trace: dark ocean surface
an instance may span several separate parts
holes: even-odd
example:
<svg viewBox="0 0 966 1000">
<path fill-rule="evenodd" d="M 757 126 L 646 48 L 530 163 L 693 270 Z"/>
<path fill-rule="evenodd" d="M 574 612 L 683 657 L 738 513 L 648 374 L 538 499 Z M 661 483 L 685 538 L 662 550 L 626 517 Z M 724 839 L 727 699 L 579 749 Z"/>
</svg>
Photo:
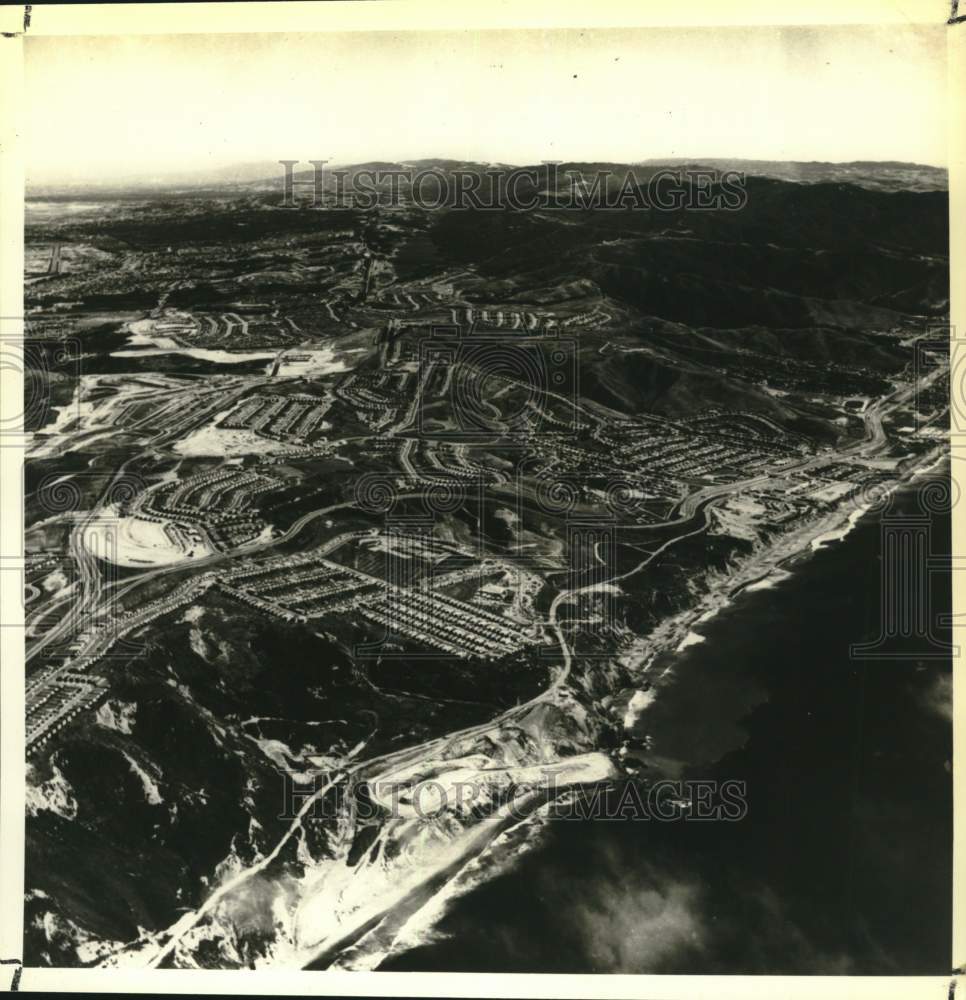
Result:
<svg viewBox="0 0 966 1000">
<path fill-rule="evenodd" d="M 788 578 L 771 588 L 744 593 L 726 610 L 699 628 L 706 640 L 676 655 L 671 683 L 637 723 L 653 740 L 653 754 L 678 766 L 682 777 L 745 782 L 747 813 L 740 821 L 553 819 L 534 846 L 501 874 L 451 901 L 428 942 L 391 956 L 381 965 L 384 970 L 548 972 L 846 974 L 946 974 L 950 966 L 952 813 L 951 659 L 918 636 L 891 643 L 890 650 L 912 658 L 853 658 L 849 646 L 872 640 L 880 633 L 884 524 L 915 523 L 925 487 L 941 488 L 948 480 L 940 471 L 899 491 L 884 512 L 868 513 L 847 536 L 798 561 Z M 925 523 L 933 553 L 950 552 L 949 510 L 930 513 Z M 949 612 L 949 572 L 933 573 L 929 616 Z"/>
</svg>

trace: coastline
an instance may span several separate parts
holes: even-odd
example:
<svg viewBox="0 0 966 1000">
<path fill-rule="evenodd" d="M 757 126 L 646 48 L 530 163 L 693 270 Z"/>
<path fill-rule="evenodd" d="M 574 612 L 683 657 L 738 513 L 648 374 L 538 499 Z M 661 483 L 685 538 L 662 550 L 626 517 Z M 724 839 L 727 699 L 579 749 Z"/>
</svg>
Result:
<svg viewBox="0 0 966 1000">
<path fill-rule="evenodd" d="M 626 662 L 631 651 L 636 661 L 630 672 L 635 679 L 651 673 L 667 657 L 671 658 L 659 676 L 671 674 L 680 652 L 705 638 L 699 629 L 738 599 L 745 591 L 773 587 L 793 574 L 795 568 L 823 548 L 844 538 L 887 496 L 947 461 L 946 449 L 939 447 L 923 455 L 920 461 L 906 466 L 873 501 L 856 506 L 856 497 L 845 498 L 834 508 L 766 541 L 723 573 L 708 576 L 710 587 L 689 607 L 665 619 L 652 632 L 618 657 Z M 338 932 L 288 957 L 297 965 L 360 964 L 375 968 L 383 961 L 420 943 L 445 913 L 447 901 L 460 894 L 453 879 L 474 861 L 486 867 L 479 884 L 502 872 L 517 859 L 515 849 L 502 850 L 495 843 L 504 827 L 486 830 L 486 824 L 470 828 L 446 842 L 429 874 L 414 881 L 395 877 L 387 878 L 393 897 L 386 906 L 364 907 L 341 925 Z M 635 702 L 633 689 L 623 728 L 631 731 L 639 714 L 661 696 L 658 683 Z M 380 924 L 393 935 L 387 943 L 381 934 L 372 934 Z M 372 933 L 371 952 L 361 943 Z M 307 885 L 304 900 L 311 900 L 315 894 Z M 490 721 L 490 727 L 498 727 L 504 715 Z M 530 846 L 539 846 L 539 830 Z M 409 923 L 409 935 L 401 933 Z"/>
<path fill-rule="evenodd" d="M 816 971 L 814 951 L 796 953 L 799 931 L 831 955 L 855 929 L 874 928 L 855 958 L 855 974 L 882 975 L 894 960 L 914 974 L 923 973 L 941 951 L 944 917 L 930 918 L 950 852 L 948 664 L 855 663 L 848 649 L 875 627 L 879 598 L 880 510 L 858 522 L 840 543 L 805 553 L 782 586 L 749 595 L 703 628 L 705 643 L 688 649 L 666 684 L 646 685 L 653 702 L 630 733 L 634 755 L 648 764 L 643 781 L 741 781 L 748 810 L 739 823 L 709 823 L 563 822 L 533 825 L 527 852 L 492 851 L 484 861 L 487 877 L 422 916 L 423 933 L 411 939 L 401 936 L 381 968 L 390 971 L 488 971 L 511 961 L 517 971 L 595 971 L 602 955 L 610 957 L 609 971 L 671 973 L 697 967 L 715 974 L 779 969 L 788 974 Z M 687 911 L 704 947 L 697 955 L 687 939 L 671 943 L 654 960 L 622 934 L 635 900 L 646 900 L 660 932 Z M 929 859 L 929 877 L 895 871 L 895 855 L 869 848 L 891 844 L 899 826 Z M 941 486 L 948 463 L 925 481 L 903 481 L 887 511 L 914 515 L 922 492 Z M 855 860 L 855 908 L 827 918 L 828 901 L 843 891 L 839 874 Z M 940 510 L 931 515 L 936 544 L 947 552 L 949 517 Z M 790 900 L 780 915 L 792 923 L 790 933 L 775 927 L 774 897 Z M 599 926 L 605 951 L 580 939 Z M 740 915 L 750 936 L 739 937 L 726 917 Z M 533 947 L 513 947 L 528 928 L 535 928 Z M 566 938 L 572 947 L 558 956 L 553 942 Z M 609 793 L 611 804 L 625 801 L 622 786 Z M 823 814 L 830 801 L 853 806 Z M 883 909 L 898 917 L 875 924 Z M 692 886 L 693 895 L 680 897 L 681 886 Z"/>
<path fill-rule="evenodd" d="M 641 682 L 668 656 L 670 660 L 648 690 L 631 690 L 630 702 L 623 708 L 623 731 L 630 733 L 639 719 L 660 697 L 661 679 L 672 673 L 680 652 L 706 640 L 700 628 L 734 604 L 743 593 L 776 587 L 793 576 L 796 568 L 810 559 L 814 553 L 846 538 L 864 518 L 881 505 L 885 498 L 916 479 L 929 475 L 948 460 L 948 450 L 943 446 L 925 454 L 914 466 L 909 466 L 873 500 L 855 507 L 853 498 L 846 498 L 831 511 L 771 540 L 746 558 L 731 571 L 714 580 L 711 587 L 692 606 L 666 619 L 633 649 L 636 666 L 628 664 L 628 651 L 619 656 Z M 434 928 L 446 913 L 449 905 L 511 867 L 519 855 L 512 850 L 497 854 L 498 845 L 492 841 L 473 857 L 472 865 L 485 870 L 467 886 L 444 882 L 401 925 L 396 936 L 384 943 L 374 967 L 389 959 L 434 940 Z M 527 851 L 539 848 L 545 828 L 539 827 L 527 843 Z M 529 816 L 520 826 L 528 826 L 536 816 Z M 402 933 L 407 923 L 411 933 Z"/>
<path fill-rule="evenodd" d="M 775 587 L 791 576 L 796 566 L 810 558 L 813 553 L 845 538 L 863 519 L 896 491 L 917 479 L 930 475 L 949 459 L 948 449 L 944 443 L 923 456 L 919 462 L 909 466 L 874 499 L 854 508 L 854 497 L 845 499 L 833 510 L 777 537 L 747 557 L 731 571 L 714 580 L 711 587 L 691 606 L 665 619 L 643 641 L 640 660 L 635 669 L 644 676 L 651 672 L 660 657 L 673 656 L 704 639 L 699 627 L 731 606 L 743 593 Z M 673 670 L 673 661 L 659 674 L 661 679 Z"/>
</svg>

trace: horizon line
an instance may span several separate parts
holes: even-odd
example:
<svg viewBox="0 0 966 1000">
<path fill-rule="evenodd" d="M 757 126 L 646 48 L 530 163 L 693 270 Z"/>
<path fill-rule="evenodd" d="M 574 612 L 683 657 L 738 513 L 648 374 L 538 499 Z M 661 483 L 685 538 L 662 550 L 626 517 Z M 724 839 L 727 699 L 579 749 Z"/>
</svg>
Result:
<svg viewBox="0 0 966 1000">
<path fill-rule="evenodd" d="M 523 170 L 534 169 L 551 164 L 604 164 L 629 167 L 668 164 L 699 164 L 725 161 L 734 163 L 815 166 L 848 166 L 860 164 L 875 166 L 894 165 L 940 171 L 948 176 L 949 166 L 912 160 L 880 159 L 857 159 L 839 160 L 817 159 L 771 159 L 721 155 L 683 156 L 671 155 L 633 160 L 581 159 L 544 160 L 518 163 L 508 161 L 467 159 L 449 156 L 424 156 L 393 159 L 369 159 L 339 162 L 325 161 L 325 170 L 330 173 L 380 163 L 405 167 L 415 164 L 462 164 Z M 259 179 L 235 180 L 206 175 L 277 165 L 281 171 L 282 161 L 253 161 L 249 160 L 205 168 L 181 170 L 172 168 L 162 173 L 138 172 L 110 178 L 60 179 L 29 180 L 29 172 L 25 172 L 24 189 L 39 188 L 70 188 L 126 186 L 150 188 L 212 184 L 257 183 Z M 294 176 L 311 174 L 313 170 L 311 160 L 295 160 Z M 271 175 L 265 174 L 264 181 L 272 180 Z"/>
</svg>

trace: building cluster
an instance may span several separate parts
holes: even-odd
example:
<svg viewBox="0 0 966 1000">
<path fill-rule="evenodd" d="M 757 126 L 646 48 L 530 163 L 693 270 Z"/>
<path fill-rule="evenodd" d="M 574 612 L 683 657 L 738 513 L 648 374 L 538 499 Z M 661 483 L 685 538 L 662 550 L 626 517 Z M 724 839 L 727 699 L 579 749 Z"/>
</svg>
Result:
<svg viewBox="0 0 966 1000">
<path fill-rule="evenodd" d="M 158 335 L 170 338 L 181 344 L 204 348 L 249 349 L 261 347 L 281 347 L 298 343 L 301 338 L 300 333 L 294 322 L 287 318 L 280 318 L 268 303 L 233 303 L 237 311 L 214 313 L 201 312 L 191 313 L 170 311 L 153 327 Z"/>
<path fill-rule="evenodd" d="M 157 394 L 134 396 L 121 402 L 117 407 L 113 416 L 114 425 L 125 430 L 140 430 L 164 434 L 170 437 L 177 437 L 197 425 L 208 422 L 237 398 L 245 387 L 243 382 L 233 379 L 223 385 L 200 393 L 194 385 L 180 389 L 168 389 L 163 400 L 158 400 Z"/>
<path fill-rule="evenodd" d="M 81 712 L 94 706 L 108 692 L 108 683 L 101 678 L 92 678 L 73 672 L 65 671 L 27 693 L 26 706 L 26 751 L 31 754 L 41 749 L 47 741 L 69 723 Z"/>
<path fill-rule="evenodd" d="M 190 551 L 209 539 L 217 546 L 232 547 L 254 540 L 264 529 L 264 521 L 250 508 L 259 495 L 277 488 L 277 480 L 251 470 L 229 467 L 197 474 L 181 481 L 163 484 L 140 494 L 124 507 L 122 513 L 135 515 L 140 519 L 163 524 L 167 535 L 184 551 Z"/>
<path fill-rule="evenodd" d="M 452 297 L 444 298 L 437 290 L 411 287 L 406 290 L 395 290 L 388 288 L 382 290 L 370 300 L 370 304 L 375 307 L 387 307 L 395 310 L 412 311 L 418 311 L 436 306 L 442 301 L 446 301 Z"/>
<path fill-rule="evenodd" d="M 39 574 L 48 573 L 64 563 L 63 554 L 57 551 L 40 551 L 25 554 L 25 569 L 32 576 Z"/>
<path fill-rule="evenodd" d="M 844 498 L 865 490 L 869 496 L 875 498 L 878 485 L 884 486 L 891 481 L 887 472 L 868 468 L 862 465 L 854 465 L 838 462 L 832 462 L 817 468 L 811 468 L 806 472 L 798 472 L 785 488 L 785 494 L 789 499 L 821 507 L 834 506 Z"/>
<path fill-rule="evenodd" d="M 720 482 L 745 478 L 770 467 L 777 461 L 795 456 L 798 452 L 791 442 L 785 439 L 780 428 L 769 420 L 754 414 L 725 413 L 719 414 L 713 412 L 683 425 L 651 419 L 638 427 L 621 425 L 619 437 L 614 437 L 613 442 L 622 463 L 647 475 L 679 480 Z"/>
<path fill-rule="evenodd" d="M 461 658 L 496 658 L 515 651 L 530 639 L 523 634 L 520 625 L 486 609 L 434 591 L 391 587 L 380 599 L 360 605 L 361 614 L 370 621 L 384 627 L 387 640 L 402 637 L 420 646 L 427 646 Z"/>
<path fill-rule="evenodd" d="M 457 442 L 442 442 L 425 440 L 420 442 L 421 450 L 430 466 L 449 477 L 466 482 L 506 482 L 506 474 L 470 457 L 467 444 Z"/>
<path fill-rule="evenodd" d="M 411 372 L 405 369 L 373 372 L 353 372 L 342 379 L 335 392 L 336 397 L 355 412 L 358 419 L 375 431 L 382 430 L 395 420 L 412 402 Z"/>
<path fill-rule="evenodd" d="M 384 581 L 328 560 L 317 552 L 279 562 L 275 561 L 258 567 L 232 572 L 225 577 L 222 588 L 246 603 L 287 620 L 305 621 L 354 607 L 363 599 L 383 590 Z"/>
<path fill-rule="evenodd" d="M 463 327 L 478 327 L 484 330 L 503 329 L 531 332 L 541 329 L 549 329 L 558 326 L 558 321 L 554 313 L 550 312 L 537 313 L 523 310 L 511 310 L 467 306 L 459 308 L 451 308 L 450 317 L 453 324 Z"/>
<path fill-rule="evenodd" d="M 685 426 L 697 432 L 747 443 L 766 441 L 770 447 L 779 451 L 790 450 L 793 446 L 800 446 L 806 439 L 787 430 L 770 417 L 762 413 L 744 410 L 726 409 L 712 407 L 703 409 L 700 415 L 683 422 L 680 426 Z"/>
<path fill-rule="evenodd" d="M 26 739 L 28 753 L 40 748 L 79 713 L 94 706 L 109 688 L 104 678 L 89 675 L 87 671 L 103 659 L 115 644 L 128 635 L 197 598 L 216 582 L 215 575 L 207 573 L 181 585 L 170 593 L 139 608 L 122 611 L 107 620 L 101 620 L 79 633 L 71 644 L 68 655 L 31 678 L 26 689 Z"/>
<path fill-rule="evenodd" d="M 506 655 L 534 638 L 524 635 L 521 624 L 481 604 L 469 603 L 440 592 L 440 587 L 494 573 L 497 567 L 489 562 L 465 566 L 437 578 L 429 577 L 412 581 L 412 586 L 402 586 L 350 567 L 331 561 L 324 556 L 333 546 L 327 545 L 322 550 L 244 567 L 223 575 L 219 587 L 248 605 L 290 621 L 304 621 L 354 609 L 373 624 L 384 626 L 387 636 L 463 658 L 491 658 Z"/>
<path fill-rule="evenodd" d="M 317 432 L 333 401 L 331 396 L 320 397 L 306 394 L 282 395 L 264 393 L 245 398 L 220 424 L 223 428 L 248 430 L 271 439 L 284 441 L 299 445 L 307 444 Z"/>
<path fill-rule="evenodd" d="M 741 379 L 758 384 L 764 388 L 788 392 L 810 392 L 826 396 L 881 395 L 889 389 L 880 372 L 858 365 L 845 365 L 840 361 L 812 362 L 786 354 L 754 354 L 746 350 L 727 364 L 710 365 L 712 369 L 727 377 L 733 377 L 739 366 Z"/>
</svg>

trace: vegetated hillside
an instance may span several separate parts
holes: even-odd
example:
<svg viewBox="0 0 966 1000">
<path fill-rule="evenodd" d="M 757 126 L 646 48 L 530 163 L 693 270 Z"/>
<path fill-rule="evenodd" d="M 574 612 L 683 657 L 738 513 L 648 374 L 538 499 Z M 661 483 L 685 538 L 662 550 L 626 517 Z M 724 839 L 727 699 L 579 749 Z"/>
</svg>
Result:
<svg viewBox="0 0 966 1000">
<path fill-rule="evenodd" d="M 872 395 L 886 390 L 889 377 L 910 362 L 910 350 L 900 344 L 948 308 L 948 198 L 945 192 L 889 192 L 836 182 L 804 183 L 750 176 L 741 210 L 577 209 L 500 210 L 342 209 L 285 209 L 268 197 L 196 199 L 157 198 L 142 212 L 77 217 L 61 235 L 151 255 L 127 288 L 101 279 L 81 293 L 87 303 L 148 309 L 163 294 L 168 305 L 190 309 L 235 309 L 253 295 L 291 317 L 305 336 L 346 337 L 358 330 L 377 332 L 411 279 L 445 275 L 453 295 L 422 311 L 426 326 L 449 314 L 449 305 L 554 316 L 581 349 L 581 391 L 603 404 L 638 413 L 649 408 L 675 415 L 700 404 L 740 406 L 771 411 L 778 405 L 763 383 L 803 399 L 815 395 Z M 37 301 L 65 297 L 62 277 L 37 288 Z M 617 176 L 620 164 L 560 164 L 556 180 L 570 168 L 589 174 L 605 166 Z M 680 186 L 666 177 L 657 187 L 663 203 L 671 204 Z M 365 302 L 363 260 L 370 256 L 378 265 Z M 417 165 L 485 171 L 484 165 L 429 161 Z M 549 180 L 546 166 L 531 186 L 534 192 Z M 52 230 L 33 236 L 59 239 Z M 641 191 L 653 200 L 654 185 Z M 359 166 L 388 169 L 392 163 Z"/>
<path fill-rule="evenodd" d="M 828 440 L 838 437 L 839 433 L 820 412 L 803 411 L 799 400 L 774 397 L 750 379 L 704 367 L 690 365 L 685 358 L 668 352 L 663 356 L 643 351 L 615 353 L 589 358 L 581 365 L 580 390 L 582 395 L 616 411 L 631 415 L 654 413 L 671 418 L 690 418 L 710 409 L 745 410 L 767 416 L 790 431 Z"/>
<path fill-rule="evenodd" d="M 839 184 L 806 185 L 754 178 L 748 185 L 748 204 L 742 211 L 633 211 L 448 212 L 437 215 L 431 234 L 440 256 L 472 267 L 480 279 L 464 297 L 472 302 L 535 302 L 546 308 L 582 300 L 612 316 L 603 326 L 578 323 L 565 329 L 580 345 L 580 391 L 586 397 L 625 413 L 653 411 L 679 417 L 707 407 L 745 408 L 768 414 L 785 425 L 827 437 L 839 434 L 829 423 L 832 415 L 802 403 L 816 393 L 872 395 L 887 391 L 890 378 L 910 362 L 910 349 L 900 343 L 948 308 L 947 201 L 945 193 L 887 193 Z M 780 398 L 761 387 L 767 379 L 788 394 Z"/>
<path fill-rule="evenodd" d="M 697 161 L 677 159 L 659 161 L 646 161 L 648 165 L 662 163 L 680 168 L 694 166 L 740 171 L 750 176 L 757 176 L 806 184 L 829 182 L 846 183 L 881 191 L 948 191 L 948 173 L 945 168 L 899 161 L 854 161 L 839 163 L 820 161 L 771 161 L 713 158 L 703 158 Z"/>
<path fill-rule="evenodd" d="M 660 157 L 625 163 L 606 161 L 573 161 L 524 165 L 480 162 L 441 158 L 423 158 L 406 161 L 373 161 L 355 164 L 326 163 L 324 168 L 325 190 L 333 190 L 336 170 L 351 178 L 364 171 L 438 171 L 448 175 L 456 171 L 476 173 L 484 179 L 491 172 L 532 171 L 543 186 L 552 170 L 562 191 L 569 182 L 567 174 L 578 173 L 587 179 L 604 170 L 613 174 L 612 186 L 619 187 L 628 171 L 644 182 L 661 170 L 699 170 L 736 171 L 750 177 L 760 177 L 805 184 L 830 182 L 851 184 L 879 191 L 948 191 L 948 173 L 945 168 L 900 161 L 853 161 L 840 163 L 820 161 L 770 161 L 713 157 L 688 158 Z M 163 195 L 185 198 L 208 197 L 281 190 L 285 171 L 279 160 L 267 160 L 199 170 L 176 171 L 165 176 L 96 183 L 49 184 L 27 181 L 28 197 L 67 200 L 92 196 L 114 199 Z M 296 184 L 314 187 L 315 171 L 306 159 L 295 164 L 293 174 Z"/>
<path fill-rule="evenodd" d="M 459 210 L 440 213 L 431 236 L 445 259 L 473 264 L 492 277 L 559 266 L 561 256 L 573 254 L 583 257 L 585 274 L 591 266 L 636 268 L 652 276 L 692 274 L 697 277 L 824 298 L 868 300 L 930 283 L 929 296 L 942 295 L 948 244 L 948 199 L 945 193 L 880 193 L 845 185 L 803 185 L 752 179 L 748 184 L 746 205 L 738 211 L 565 209 L 533 212 Z"/>
</svg>

